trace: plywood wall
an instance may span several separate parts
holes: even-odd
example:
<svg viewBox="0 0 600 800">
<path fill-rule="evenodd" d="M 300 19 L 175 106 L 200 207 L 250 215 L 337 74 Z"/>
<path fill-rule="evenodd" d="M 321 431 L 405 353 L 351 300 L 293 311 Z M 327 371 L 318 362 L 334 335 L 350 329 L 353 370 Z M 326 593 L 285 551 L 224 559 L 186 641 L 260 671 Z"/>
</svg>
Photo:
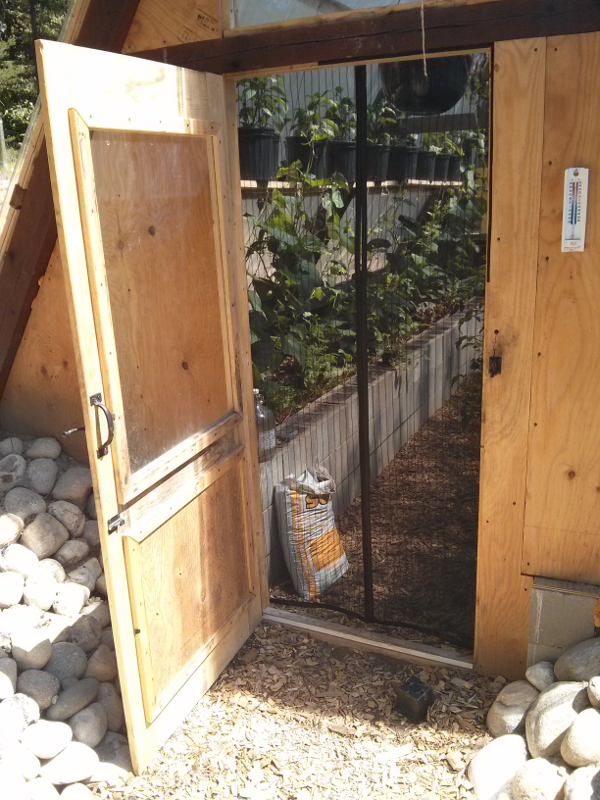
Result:
<svg viewBox="0 0 600 800">
<path fill-rule="evenodd" d="M 210 39 L 220 36 L 222 31 L 222 16 L 221 12 L 222 0 L 171 0 L 167 3 L 162 0 L 141 0 L 122 53 L 129 53 L 188 42 Z"/>
</svg>

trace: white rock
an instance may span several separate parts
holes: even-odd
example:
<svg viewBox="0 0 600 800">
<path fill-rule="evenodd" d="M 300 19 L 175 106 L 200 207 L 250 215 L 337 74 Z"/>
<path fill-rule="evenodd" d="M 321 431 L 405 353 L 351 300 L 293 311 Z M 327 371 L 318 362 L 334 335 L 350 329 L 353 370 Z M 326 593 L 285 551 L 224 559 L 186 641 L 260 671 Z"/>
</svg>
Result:
<svg viewBox="0 0 600 800">
<path fill-rule="evenodd" d="M 48 512 L 66 527 L 71 537 L 79 537 L 83 532 L 86 520 L 82 511 L 75 505 L 66 501 L 59 500 L 51 503 L 48 507 Z"/>
<path fill-rule="evenodd" d="M 27 465 L 25 459 L 20 455 L 16 454 L 12 454 L 0 459 L 0 492 L 7 492 L 14 487 L 20 485 L 25 477 Z"/>
<path fill-rule="evenodd" d="M 600 637 L 586 640 L 575 645 L 561 655 L 555 665 L 554 670 L 557 680 L 562 681 L 588 681 L 592 678 L 600 675 Z"/>
<path fill-rule="evenodd" d="M 90 654 L 97 648 L 100 643 L 102 630 L 99 622 L 90 616 L 83 615 L 74 622 L 71 628 L 71 633 L 70 640 L 79 646 L 86 654 Z"/>
<path fill-rule="evenodd" d="M 0 561 L 0 571 L 9 571 L 18 573 L 26 577 L 33 577 L 39 568 L 37 556 L 28 548 L 20 544 L 15 543 L 8 546 L 4 552 L 2 559 Z"/>
<path fill-rule="evenodd" d="M 561 754 L 566 763 L 574 767 L 585 767 L 593 765 L 600 765 L 600 713 L 593 708 L 588 708 L 578 714 L 568 730 L 561 744 Z"/>
<path fill-rule="evenodd" d="M 41 629 L 32 629 L 15 632 L 12 636 L 12 656 L 21 670 L 36 669 L 41 669 L 46 665 L 50 658 L 52 653 L 52 644 L 45 630 Z"/>
<path fill-rule="evenodd" d="M 43 559 L 39 561 L 39 570 L 47 573 L 52 581 L 58 583 L 63 583 L 66 579 L 66 573 L 62 565 L 57 561 L 53 559 Z M 38 571 L 34 577 L 39 580 L 42 577 Z"/>
<path fill-rule="evenodd" d="M 98 766 L 92 775 L 91 780 L 95 782 L 106 781 L 110 786 L 127 779 L 128 774 L 133 771 L 128 743 L 126 738 L 119 733 L 108 731 L 102 742 L 95 749 L 100 759 Z"/>
<path fill-rule="evenodd" d="M 97 702 L 94 702 L 71 717 L 68 722 L 73 731 L 73 739 L 93 747 L 97 746 L 102 740 L 107 731 L 108 720 L 106 711 L 103 705 Z"/>
<path fill-rule="evenodd" d="M 41 776 L 46 778 L 54 784 L 69 784 L 88 780 L 96 767 L 99 760 L 96 753 L 86 745 L 78 742 L 71 742 L 60 754 L 46 763 L 41 769 Z"/>
<path fill-rule="evenodd" d="M 110 625 L 111 619 L 108 603 L 98 598 L 94 598 L 81 610 L 83 615 L 90 616 L 100 623 L 101 628 L 104 628 Z"/>
<path fill-rule="evenodd" d="M 22 455 L 24 448 L 23 442 L 18 437 L 10 437 L 0 441 L 0 459 L 11 454 L 15 454 Z"/>
<path fill-rule="evenodd" d="M 24 528 L 24 524 L 21 518 L 16 515 L 9 513 L 0 514 L 0 547 L 4 547 L 15 542 L 17 542 Z"/>
<path fill-rule="evenodd" d="M 576 769 L 571 773 L 564 785 L 564 800 L 600 800 L 600 768 L 595 766 Z"/>
<path fill-rule="evenodd" d="M 107 715 L 107 722 L 108 730 L 116 732 L 120 730 L 124 721 L 124 711 L 122 702 L 113 684 L 109 682 L 100 683 L 100 686 L 97 697 L 97 702 L 103 706 Z"/>
<path fill-rule="evenodd" d="M 60 797 L 59 793 L 52 783 L 46 779 L 39 777 L 27 783 L 27 796 L 28 800 L 55 800 Z"/>
<path fill-rule="evenodd" d="M 62 584 L 57 584 L 56 598 L 53 607 L 55 613 L 72 617 L 77 615 L 90 597 L 90 592 L 87 587 L 77 583 L 68 581 Z"/>
<path fill-rule="evenodd" d="M 600 677 L 593 677 L 589 682 L 587 690 L 589 699 L 591 704 L 595 709 L 600 710 Z"/>
<path fill-rule="evenodd" d="M 115 649 L 114 636 L 112 627 L 108 627 L 102 631 L 101 643 L 107 646 L 114 651 Z"/>
<path fill-rule="evenodd" d="M 90 678 L 85 678 L 64 689 L 60 694 L 56 702 L 46 711 L 46 717 L 49 720 L 60 721 L 66 721 L 86 707 L 95 700 L 99 690 L 99 685 L 96 679 Z"/>
<path fill-rule="evenodd" d="M 528 757 L 525 739 L 521 736 L 514 734 L 510 734 L 495 739 L 478 752 L 469 764 L 468 771 L 468 779 L 474 786 L 478 800 L 495 800 L 502 791 L 510 796 L 510 789 L 514 776 L 525 763 Z"/>
<path fill-rule="evenodd" d="M 45 671 L 53 675 L 62 683 L 65 678 L 72 677 L 79 679 L 84 675 L 87 665 L 87 659 L 83 650 L 77 645 L 71 642 L 60 642 L 52 645 L 52 653 L 50 658 L 45 667 Z"/>
<path fill-rule="evenodd" d="M 55 614 L 50 612 L 45 612 L 46 624 L 44 628 L 48 637 L 53 644 L 61 642 L 66 642 L 70 641 L 71 624 L 72 619 L 59 614 Z"/>
<path fill-rule="evenodd" d="M 543 662 L 539 662 L 531 666 L 526 670 L 525 677 L 533 686 L 541 692 L 557 681 L 554 674 L 554 668 L 552 663 L 545 661 Z"/>
<path fill-rule="evenodd" d="M 40 768 L 40 763 L 37 757 L 32 753 L 20 742 L 5 739 L 0 741 L 0 767 L 10 766 L 17 770 L 25 780 L 29 781 L 38 775 Z"/>
<path fill-rule="evenodd" d="M 87 467 L 77 466 L 70 469 L 61 475 L 54 488 L 52 497 L 56 500 L 65 500 L 74 504 L 83 509 L 92 490 L 92 481 L 91 472 Z"/>
<path fill-rule="evenodd" d="M 72 731 L 69 725 L 63 722 L 51 721 L 41 719 L 29 726 L 22 734 L 21 740 L 26 747 L 40 759 L 47 760 L 53 758 L 65 749 L 72 739 Z"/>
<path fill-rule="evenodd" d="M 97 512 L 96 507 L 95 498 L 93 494 L 91 494 L 86 503 L 85 512 L 88 517 L 93 520 L 97 520 Z"/>
<path fill-rule="evenodd" d="M 14 695 L 17 690 L 17 664 L 15 660 L 11 658 L 0 659 L 0 700 L 3 700 Z"/>
<path fill-rule="evenodd" d="M 0 702 L 0 737 L 7 737 L 20 738 L 22 733 L 29 724 L 38 720 L 40 715 L 39 709 L 36 703 L 30 698 L 22 694 L 18 693 Z"/>
<path fill-rule="evenodd" d="M 32 605 L 44 611 L 51 608 L 55 600 L 58 585 L 48 580 L 44 581 L 28 578 L 25 582 L 23 594 L 23 602 L 28 605 Z"/>
<path fill-rule="evenodd" d="M 68 531 L 60 522 L 51 515 L 44 512 L 37 515 L 35 519 L 25 527 L 20 539 L 20 543 L 34 552 L 38 559 L 45 559 L 55 554 L 69 539 Z"/>
<path fill-rule="evenodd" d="M 65 787 L 61 795 L 64 800 L 87 800 L 94 797 L 91 791 L 82 783 L 76 783 Z"/>
<path fill-rule="evenodd" d="M 56 553 L 54 558 L 66 569 L 72 569 L 83 561 L 88 557 L 90 550 L 89 546 L 85 540 L 79 539 L 67 541 Z"/>
<path fill-rule="evenodd" d="M 34 491 L 43 496 L 49 495 L 56 481 L 58 470 L 57 464 L 53 460 L 45 458 L 31 460 L 27 467 L 26 476 L 28 482 Z"/>
<path fill-rule="evenodd" d="M 29 524 L 38 514 L 46 511 L 46 503 L 42 496 L 30 489 L 25 487 L 17 487 L 8 492 L 4 500 L 4 504 L 6 511 L 18 517 L 23 520 L 24 524 Z"/>
<path fill-rule="evenodd" d="M 68 579 L 79 584 L 86 586 L 91 593 L 94 590 L 96 581 L 103 572 L 97 559 L 94 557 L 85 562 L 81 565 L 68 573 Z"/>
<path fill-rule="evenodd" d="M 108 596 L 108 594 L 105 574 L 102 574 L 96 582 L 95 589 L 103 595 Z"/>
<path fill-rule="evenodd" d="M 83 533 L 83 537 L 89 544 L 90 548 L 94 548 L 100 546 L 100 538 L 98 522 L 95 520 L 88 520 L 85 524 Z"/>
<path fill-rule="evenodd" d="M 116 677 L 118 671 L 115 653 L 109 649 L 106 645 L 100 645 L 96 651 L 92 655 L 89 660 L 85 674 L 86 677 L 92 677 L 101 682 L 110 681 Z"/>
<path fill-rule="evenodd" d="M 44 437 L 34 440 L 26 450 L 26 457 L 30 459 L 44 458 L 55 459 L 59 457 L 62 451 L 62 448 L 60 444 L 55 438 L 49 437 Z"/>
<path fill-rule="evenodd" d="M 17 688 L 19 692 L 32 698 L 37 704 L 41 711 L 49 708 L 58 696 L 60 687 L 58 679 L 53 675 L 47 672 L 40 670 L 25 670 L 19 676 L 17 682 Z"/>
<path fill-rule="evenodd" d="M 2 766 L 0 769 L 0 784 L 3 792 L 2 796 L 8 800 L 30 800 L 30 798 L 25 780 L 16 769 L 10 766 Z"/>
<path fill-rule="evenodd" d="M 529 708 L 540 694 L 528 681 L 515 681 L 504 686 L 490 708 L 487 717 L 487 726 L 490 733 L 495 737 L 513 733 L 522 733 L 525 728 L 525 716 Z"/>
<path fill-rule="evenodd" d="M 22 597 L 25 584 L 25 579 L 21 574 L 14 572 L 5 572 L 0 574 L 0 609 L 8 608 L 19 603 Z"/>
<path fill-rule="evenodd" d="M 529 751 L 533 757 L 549 757 L 559 755 L 562 741 L 568 729 L 579 712 L 590 706 L 586 689 L 587 684 L 582 682 L 561 682 L 553 685 L 541 693 L 528 712 L 526 722 L 526 734 Z"/>
<path fill-rule="evenodd" d="M 555 800 L 559 795 L 568 775 L 567 769 L 542 758 L 536 758 L 528 761 L 521 767 L 514 778 L 512 785 L 512 800 L 532 800 L 536 798 L 540 800 Z"/>
</svg>

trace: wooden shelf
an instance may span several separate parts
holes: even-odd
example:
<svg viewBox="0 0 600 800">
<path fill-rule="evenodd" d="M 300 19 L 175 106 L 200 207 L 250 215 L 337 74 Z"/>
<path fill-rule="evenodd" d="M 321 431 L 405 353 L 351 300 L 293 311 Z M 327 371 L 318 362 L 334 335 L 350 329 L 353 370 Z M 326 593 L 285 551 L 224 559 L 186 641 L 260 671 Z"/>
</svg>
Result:
<svg viewBox="0 0 600 800">
<path fill-rule="evenodd" d="M 284 194 L 295 194 L 300 188 L 306 196 L 319 195 L 325 187 L 304 186 L 298 182 L 269 181 L 241 180 L 241 187 L 243 196 L 262 195 L 275 189 Z M 425 189 L 431 189 L 462 186 L 462 181 L 437 181 L 415 180 L 411 179 L 401 183 L 393 181 L 385 181 L 381 183 L 367 182 L 367 190 L 371 193 L 393 193 L 398 192 L 405 188 L 412 189 L 416 188 Z"/>
</svg>

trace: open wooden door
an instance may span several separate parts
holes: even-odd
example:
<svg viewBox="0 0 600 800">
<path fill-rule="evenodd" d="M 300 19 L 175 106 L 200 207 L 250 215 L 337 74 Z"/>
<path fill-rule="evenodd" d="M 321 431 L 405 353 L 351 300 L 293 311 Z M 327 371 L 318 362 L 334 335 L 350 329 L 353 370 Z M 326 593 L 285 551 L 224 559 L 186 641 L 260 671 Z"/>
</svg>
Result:
<svg viewBox="0 0 600 800">
<path fill-rule="evenodd" d="M 224 81 L 219 77 L 59 43 L 38 42 L 42 100 L 61 250 L 77 356 L 90 462 L 93 474 L 106 575 L 134 769 L 141 770 L 258 624 L 266 594 L 259 505 L 253 475 L 257 475 L 244 263 L 238 220 L 232 210 L 240 189 L 235 148 L 227 148 L 227 131 L 236 129 L 234 103 L 226 110 Z"/>
</svg>

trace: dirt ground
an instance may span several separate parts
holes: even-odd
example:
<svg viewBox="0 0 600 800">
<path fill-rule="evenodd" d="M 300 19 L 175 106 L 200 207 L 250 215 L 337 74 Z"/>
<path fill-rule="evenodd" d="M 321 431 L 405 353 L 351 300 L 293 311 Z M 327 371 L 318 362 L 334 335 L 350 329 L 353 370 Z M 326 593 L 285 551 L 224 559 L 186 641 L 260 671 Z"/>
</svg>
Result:
<svg viewBox="0 0 600 800">
<path fill-rule="evenodd" d="M 504 680 L 491 681 L 466 670 L 418 666 L 348 649 L 335 648 L 299 633 L 289 631 L 278 625 L 262 624 L 144 773 L 116 789 L 95 788 L 95 795 L 112 800 L 162 798 L 246 798 L 253 800 L 349 800 L 356 798 L 416 798 L 430 800 L 441 798 L 469 798 L 474 796 L 464 771 L 469 760 L 489 739 L 484 726 L 486 712 Z M 426 722 L 414 724 L 394 708 L 397 688 L 413 673 L 433 687 L 436 697 Z"/>
</svg>

